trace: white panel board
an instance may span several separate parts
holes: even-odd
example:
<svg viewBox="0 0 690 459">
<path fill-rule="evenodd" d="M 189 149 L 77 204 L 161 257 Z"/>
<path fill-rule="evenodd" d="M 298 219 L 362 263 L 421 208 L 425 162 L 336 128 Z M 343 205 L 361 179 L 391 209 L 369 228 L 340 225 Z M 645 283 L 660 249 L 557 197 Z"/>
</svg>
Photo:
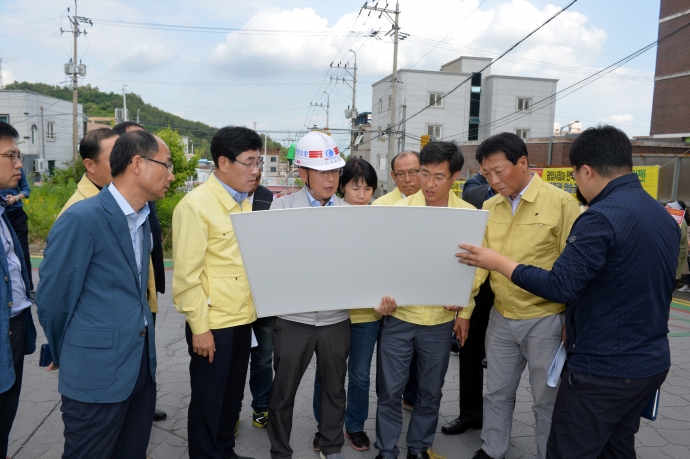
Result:
<svg viewBox="0 0 690 459">
<path fill-rule="evenodd" d="M 378 206 L 344 206 L 338 207 L 289 209 L 231 214 L 232 221 L 259 317 L 314 311 L 376 307 L 384 295 L 392 296 L 399 305 L 467 305 L 476 268 L 458 263 L 455 256 L 460 242 L 481 246 L 488 216 L 488 211 L 430 207 Z M 387 260 L 384 264 L 376 260 Z"/>
</svg>

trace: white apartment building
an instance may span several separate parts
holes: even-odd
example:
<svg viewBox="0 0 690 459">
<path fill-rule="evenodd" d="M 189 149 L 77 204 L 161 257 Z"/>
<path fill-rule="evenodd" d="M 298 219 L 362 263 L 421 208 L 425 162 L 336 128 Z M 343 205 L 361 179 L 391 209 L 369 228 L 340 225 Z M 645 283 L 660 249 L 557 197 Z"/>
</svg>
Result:
<svg viewBox="0 0 690 459">
<path fill-rule="evenodd" d="M 57 167 L 63 167 L 65 162 L 70 162 L 73 158 L 72 150 L 73 144 L 72 135 L 73 109 L 72 102 L 43 95 L 30 91 L 20 90 L 0 90 L 0 121 L 5 121 L 12 125 L 20 133 L 19 148 L 25 156 L 24 165 L 25 171 L 29 180 L 34 177 L 36 172 L 47 172 Z M 83 114 L 83 106 L 78 104 L 78 141 L 84 136 L 86 120 Z"/>
<path fill-rule="evenodd" d="M 555 104 L 542 105 L 536 110 L 531 109 L 533 104 L 555 94 L 558 80 L 497 75 L 491 75 L 490 68 L 481 73 L 477 73 L 490 62 L 492 58 L 470 57 L 461 57 L 442 66 L 440 71 L 402 69 L 398 71 L 396 110 L 396 124 L 410 117 L 398 130 L 404 130 L 406 136 L 398 136 L 394 150 L 396 154 L 404 149 L 419 150 L 421 136 L 427 134 L 438 140 L 466 141 L 471 140 L 482 140 L 501 132 L 512 132 L 524 138 L 537 137 L 548 137 L 552 130 L 555 114 Z M 390 124 L 391 102 L 391 74 L 372 85 L 372 132 L 385 131 Z M 371 162 L 377 170 L 380 185 L 385 189 L 388 175 L 388 139 L 383 135 L 371 142 Z M 452 92 L 451 91 L 468 78 L 472 79 Z M 526 116 L 509 116 L 519 111 Z M 434 105 L 416 115 L 428 105 Z"/>
</svg>

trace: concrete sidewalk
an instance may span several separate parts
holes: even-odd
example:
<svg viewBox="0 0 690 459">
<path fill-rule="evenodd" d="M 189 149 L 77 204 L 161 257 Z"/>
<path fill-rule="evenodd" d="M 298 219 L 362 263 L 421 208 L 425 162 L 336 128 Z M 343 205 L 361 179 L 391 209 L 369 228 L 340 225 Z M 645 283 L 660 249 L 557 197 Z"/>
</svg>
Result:
<svg viewBox="0 0 690 459">
<path fill-rule="evenodd" d="M 167 271 L 167 294 L 160 296 L 160 310 L 157 317 L 156 332 L 158 359 L 157 381 L 158 385 L 158 408 L 168 412 L 168 419 L 153 424 L 148 454 L 151 459 L 173 459 L 187 457 L 187 408 L 189 401 L 188 353 L 184 335 L 184 318 L 173 308 L 170 291 L 171 272 Z M 654 422 L 643 421 L 637 440 L 637 453 L 640 458 L 690 458 L 690 369 L 690 302 L 690 295 L 678 295 L 681 299 L 672 310 L 671 348 L 673 365 L 663 388 L 659 418 Z M 63 427 L 60 410 L 60 397 L 57 391 L 57 375 L 38 367 L 38 352 L 26 358 L 20 407 L 10 438 L 9 456 L 15 459 L 56 459 L 61 457 L 63 446 Z M 481 447 L 480 432 L 474 430 L 458 436 L 447 436 L 440 433 L 440 427 L 458 415 L 458 357 L 452 353 L 444 387 L 440 418 L 433 450 L 449 459 L 468 459 Z M 312 397 L 314 374 L 313 361 L 304 377 L 296 398 L 292 439 L 295 458 L 315 459 L 319 456 L 310 447 L 316 429 L 312 411 Z M 512 430 L 511 447 L 506 457 L 510 459 L 535 457 L 536 449 L 534 438 L 534 419 L 531 409 L 532 398 L 525 372 L 518 391 Z M 236 453 L 260 459 L 269 458 L 269 443 L 265 429 L 254 428 L 251 423 L 251 395 L 246 384 Z M 370 412 L 365 428 L 373 443 L 375 432 L 375 367 L 372 365 L 372 378 Z M 354 451 L 347 443 L 343 448 L 345 459 L 374 458 L 378 452 L 374 449 L 363 452 Z M 402 458 L 406 454 L 405 435 L 410 414 L 403 410 L 404 424 L 399 444 Z M 39 332 L 38 347 L 46 341 L 34 315 Z"/>
</svg>

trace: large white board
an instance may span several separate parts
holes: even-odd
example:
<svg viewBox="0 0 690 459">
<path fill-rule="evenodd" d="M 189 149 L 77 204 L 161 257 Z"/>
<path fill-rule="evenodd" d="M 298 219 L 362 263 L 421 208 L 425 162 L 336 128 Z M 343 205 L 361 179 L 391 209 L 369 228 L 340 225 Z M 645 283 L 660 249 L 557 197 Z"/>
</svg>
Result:
<svg viewBox="0 0 690 459">
<path fill-rule="evenodd" d="M 460 242 L 481 246 L 488 216 L 488 211 L 431 207 L 381 206 L 342 206 L 335 207 L 290 209 L 231 214 L 232 221 L 259 317 L 323 310 L 367 308 L 377 306 L 384 295 L 392 296 L 399 305 L 467 305 L 476 268 L 460 264 L 455 257 Z"/>
</svg>

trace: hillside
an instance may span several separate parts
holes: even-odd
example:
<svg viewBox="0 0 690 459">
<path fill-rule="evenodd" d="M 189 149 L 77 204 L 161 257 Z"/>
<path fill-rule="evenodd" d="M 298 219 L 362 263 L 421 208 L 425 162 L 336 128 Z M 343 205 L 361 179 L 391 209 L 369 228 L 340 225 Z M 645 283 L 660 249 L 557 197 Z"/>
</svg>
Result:
<svg viewBox="0 0 690 459">
<path fill-rule="evenodd" d="M 137 109 L 140 109 L 140 123 L 150 131 L 156 131 L 169 126 L 178 131 L 182 136 L 187 136 L 192 140 L 195 150 L 201 148 L 203 152 L 202 156 L 210 158 L 209 149 L 212 137 L 218 128 L 199 122 L 187 120 L 158 108 L 148 103 L 144 102 L 140 96 L 134 93 L 127 93 L 127 106 L 131 119 L 136 120 Z M 122 94 L 111 92 L 107 93 L 100 91 L 96 86 L 86 85 L 79 88 L 79 103 L 83 105 L 85 115 L 89 117 L 95 116 L 102 117 L 114 117 L 114 108 L 123 108 Z M 49 85 L 42 83 L 15 82 L 6 86 L 6 89 L 17 90 L 28 90 L 41 94 L 65 100 L 72 101 L 72 90 L 67 87 Z M 279 143 L 273 142 L 269 135 L 268 140 L 268 148 L 283 147 Z"/>
</svg>

